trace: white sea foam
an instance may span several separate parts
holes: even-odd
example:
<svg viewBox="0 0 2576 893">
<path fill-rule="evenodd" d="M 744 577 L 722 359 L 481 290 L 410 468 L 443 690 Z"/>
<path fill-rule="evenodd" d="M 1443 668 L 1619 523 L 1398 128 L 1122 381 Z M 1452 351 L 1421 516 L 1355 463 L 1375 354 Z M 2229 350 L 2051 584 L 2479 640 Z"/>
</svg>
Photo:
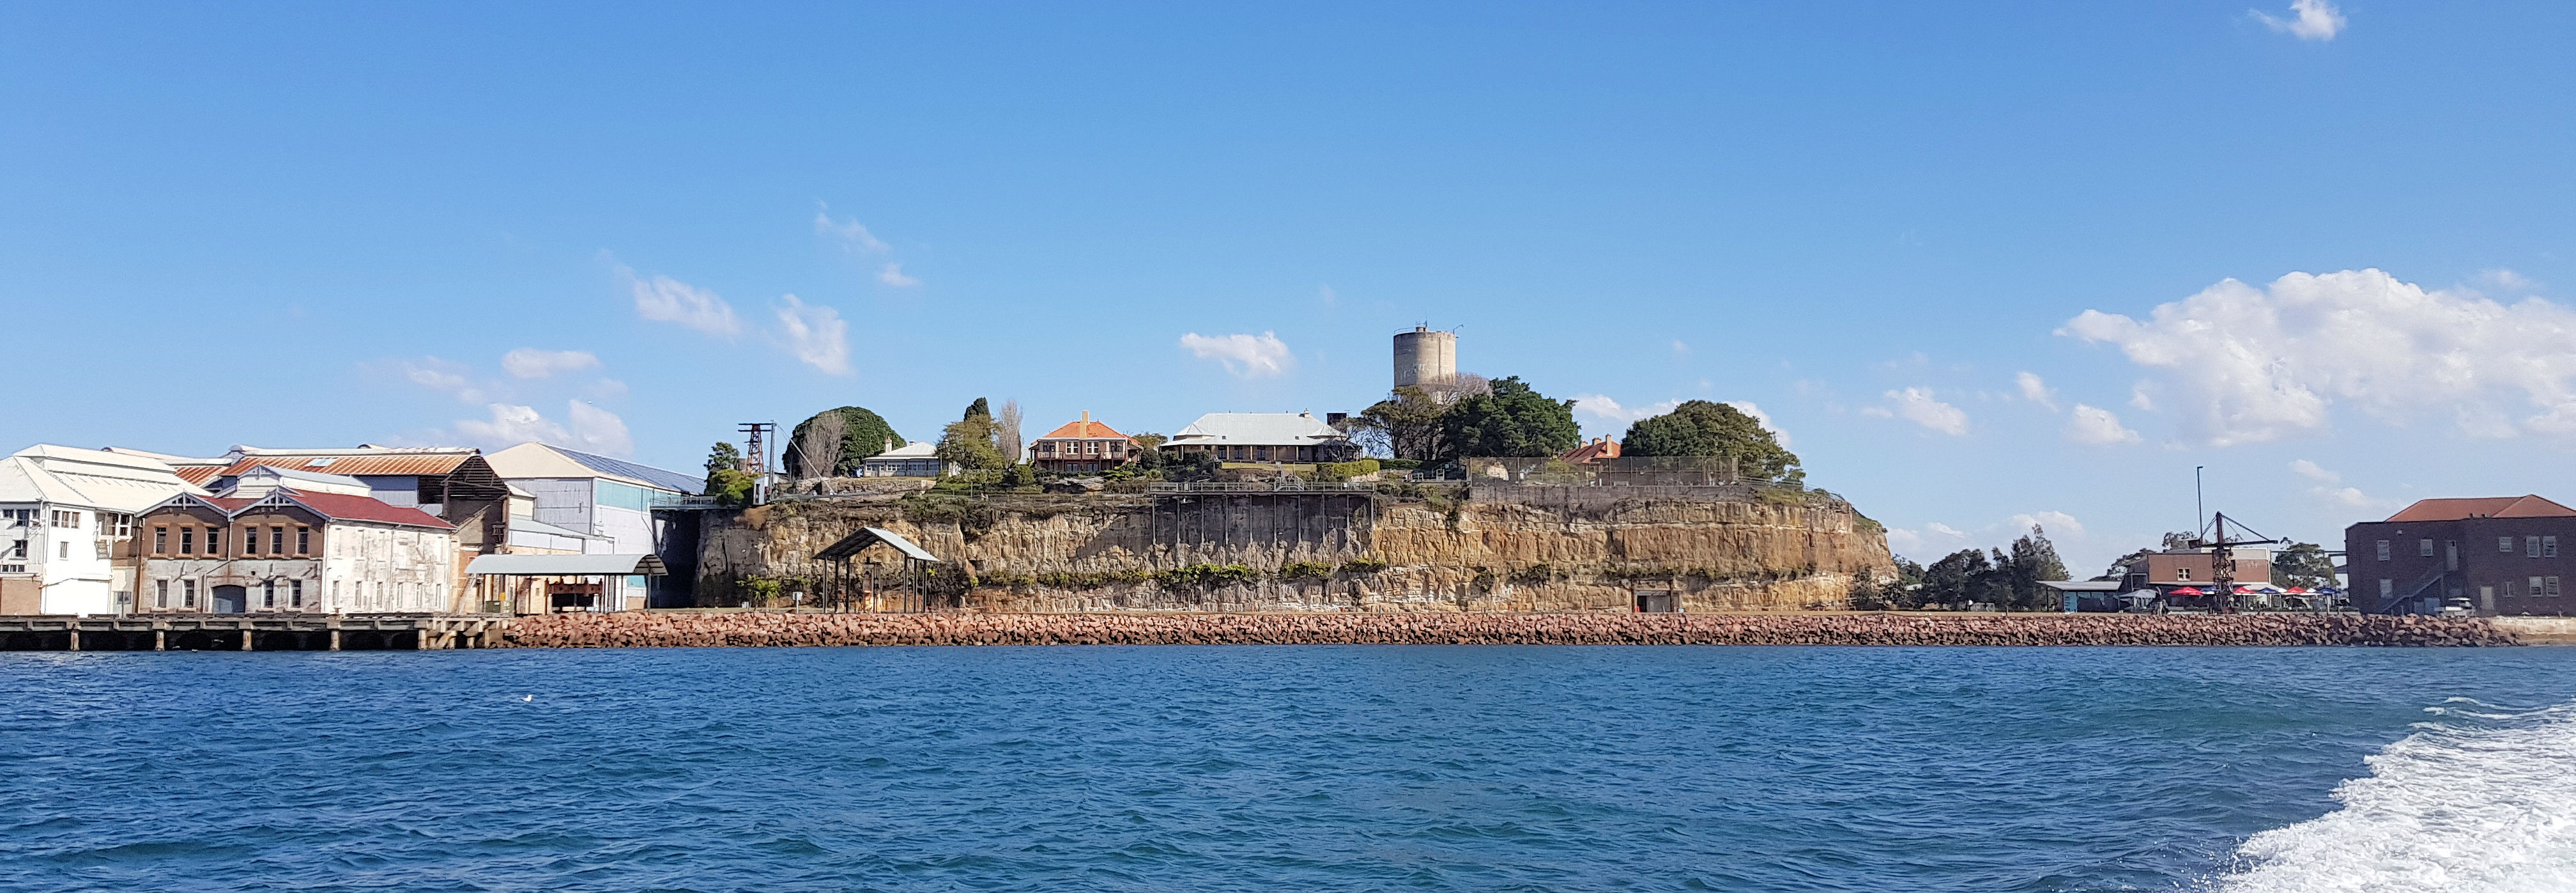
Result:
<svg viewBox="0 0 2576 893">
<path fill-rule="evenodd" d="M 2252 835 L 2237 851 L 2242 868 L 2215 881 L 2227 893 L 2363 893 L 2367 891 L 2532 893 L 2576 891 L 2576 703 L 2523 712 L 2456 698 L 2454 705 L 2428 710 L 2441 718 L 2367 759 L 2372 774 L 2343 782 L 2333 794 L 2344 807 L 2319 818 Z"/>
</svg>

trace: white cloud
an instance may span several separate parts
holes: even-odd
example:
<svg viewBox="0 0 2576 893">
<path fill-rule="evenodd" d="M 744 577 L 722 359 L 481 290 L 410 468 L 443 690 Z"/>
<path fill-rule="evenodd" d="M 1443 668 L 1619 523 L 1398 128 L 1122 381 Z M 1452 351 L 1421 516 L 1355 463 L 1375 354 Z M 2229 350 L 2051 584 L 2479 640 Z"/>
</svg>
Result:
<svg viewBox="0 0 2576 893">
<path fill-rule="evenodd" d="M 792 293 L 782 297 L 783 305 L 775 310 L 781 333 L 791 352 L 800 360 L 824 372 L 837 375 L 848 373 L 847 323 L 833 307 L 806 304 Z"/>
<path fill-rule="evenodd" d="M 2372 510 L 2390 507 L 2387 501 L 2371 497 L 2355 487 L 2338 486 L 2342 481 L 2340 474 L 2304 458 L 2288 463 L 2293 473 L 2318 483 L 2308 489 L 2312 495 L 2336 507 L 2363 510 Z"/>
<path fill-rule="evenodd" d="M 1630 422 L 1670 412 L 1680 404 L 1680 400 L 1668 400 L 1647 406 L 1632 408 L 1624 406 L 1611 397 L 1596 394 L 1575 396 L 1574 412 L 1613 422 Z"/>
<path fill-rule="evenodd" d="M 1179 344 L 1198 358 L 1219 360 L 1230 374 L 1246 378 L 1278 376 L 1294 366 L 1294 357 L 1288 346 L 1272 333 L 1266 331 L 1260 335 L 1236 334 L 1214 337 L 1188 333 L 1179 338 Z"/>
<path fill-rule="evenodd" d="M 1328 285 L 1319 286 L 1318 299 L 1322 304 L 1328 307 L 1336 306 L 1338 302 L 1338 294 L 1336 290 Z"/>
<path fill-rule="evenodd" d="M 2064 431 L 2065 438 L 2074 443 L 2098 446 L 2138 442 L 2142 439 L 2139 433 L 2122 425 L 2116 414 L 2109 410 L 2078 403 L 2071 412 L 2071 418 Z"/>
<path fill-rule="evenodd" d="M 633 443 L 627 427 L 620 417 L 613 413 L 581 401 L 571 401 L 568 405 L 571 433 L 575 443 L 570 445 L 592 452 L 615 456 L 627 456 L 633 453 Z"/>
<path fill-rule="evenodd" d="M 2329 41 L 2347 26 L 2347 20 L 2330 0 L 2294 0 L 2291 4 L 2292 18 L 2285 19 L 2256 10 L 2251 13 L 2274 31 L 2291 34 L 2303 40 Z"/>
<path fill-rule="evenodd" d="M 1892 528 L 1887 531 L 1887 540 L 1893 553 L 1926 561 L 1954 551 L 1966 543 L 1969 537 L 1967 533 L 1938 522 L 1929 522 L 1921 530 Z"/>
<path fill-rule="evenodd" d="M 2015 379 L 2022 398 L 2027 401 L 2039 404 L 2052 411 L 2056 409 L 2054 392 L 2046 386 L 2042 378 L 2034 373 L 2023 371 L 2016 374 Z"/>
<path fill-rule="evenodd" d="M 2513 270 L 2500 268 L 2483 271 L 2478 277 L 2482 282 L 2499 289 L 2511 291 L 2529 291 L 2538 287 L 2539 283 Z"/>
<path fill-rule="evenodd" d="M 2071 515 L 2063 512 L 2052 510 L 2013 515 L 2010 522 L 2016 538 L 2035 526 L 2040 527 L 2052 535 L 2052 540 L 2057 536 L 2082 537 L 2085 532 L 2084 525 Z"/>
<path fill-rule="evenodd" d="M 740 334 L 741 324 L 732 307 L 712 291 L 694 287 L 666 276 L 657 275 L 648 280 L 637 277 L 631 269 L 620 266 L 617 271 L 628 282 L 638 315 L 647 320 L 676 323 L 712 335 L 730 338 Z"/>
<path fill-rule="evenodd" d="M 517 378 L 527 379 L 548 377 L 557 373 L 596 368 L 601 364 L 594 354 L 583 351 L 549 351 L 530 348 L 521 348 L 510 351 L 502 358 L 502 366 L 505 372 Z"/>
<path fill-rule="evenodd" d="M 2289 467 L 2295 473 L 2313 480 L 2329 484 L 2340 483 L 2340 477 L 2338 473 L 2328 470 L 2309 460 L 2299 459 L 2290 463 Z"/>
<path fill-rule="evenodd" d="M 2132 361 L 2159 377 L 2138 390 L 2143 397 L 2152 386 L 2180 414 L 2187 434 L 2217 447 L 2327 433 L 2335 404 L 2346 404 L 2395 424 L 2426 416 L 2446 416 L 2471 436 L 2550 435 L 2576 441 L 2576 311 L 2535 297 L 2507 306 L 2470 291 L 2429 291 L 2375 269 L 2320 274 L 2292 273 L 2261 289 L 2230 278 L 2191 297 L 2156 307 L 2145 321 L 2089 310 L 2069 321 L 2059 333 L 2115 345 Z"/>
<path fill-rule="evenodd" d="M 632 441 L 625 424 L 617 415 L 579 401 L 570 401 L 567 405 L 572 427 L 568 429 L 529 406 L 500 403 L 489 404 L 490 420 L 460 420 L 454 424 L 466 439 L 488 449 L 499 449 L 529 441 L 536 441 L 610 455 L 624 456 L 632 453 Z"/>
<path fill-rule="evenodd" d="M 1670 343 L 1671 350 L 1677 356 L 1685 356 L 1689 354 L 1691 349 L 1685 342 L 1679 339 L 1673 339 Z"/>
<path fill-rule="evenodd" d="M 425 357 L 418 361 L 403 361 L 400 365 L 405 378 L 417 385 L 453 395 L 463 402 L 473 403 L 483 400 L 483 390 L 472 382 L 468 375 L 469 367 L 435 357 Z"/>
<path fill-rule="evenodd" d="M 853 218 L 845 221 L 837 221 L 828 213 L 828 206 L 818 202 L 818 211 L 813 222 L 815 232 L 819 235 L 834 239 L 842 243 L 845 248 L 859 253 L 876 253 L 888 250 L 889 246 L 874 236 L 868 229 Z"/>
<path fill-rule="evenodd" d="M 1883 418 L 1903 418 L 1916 423 L 1932 431 L 1953 436 L 1963 435 L 1967 432 L 1968 418 L 1965 412 L 1954 406 L 1938 400 L 1929 388 L 1909 387 L 1901 391 L 1891 390 L 1883 395 L 1892 407 L 1868 407 L 1861 410 L 1861 414 Z"/>
<path fill-rule="evenodd" d="M 918 286 L 922 283 L 918 278 L 906 275 L 902 272 L 900 263 L 887 263 L 879 272 L 876 278 L 880 283 L 888 286 L 901 288 Z"/>
</svg>

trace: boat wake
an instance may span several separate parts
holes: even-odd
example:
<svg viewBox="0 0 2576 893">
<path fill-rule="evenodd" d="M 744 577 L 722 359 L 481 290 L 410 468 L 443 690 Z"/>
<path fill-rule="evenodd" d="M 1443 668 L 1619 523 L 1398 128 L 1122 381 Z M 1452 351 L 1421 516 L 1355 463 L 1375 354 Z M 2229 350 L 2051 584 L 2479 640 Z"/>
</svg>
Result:
<svg viewBox="0 0 2576 893">
<path fill-rule="evenodd" d="M 2316 819 L 2254 834 L 2237 849 L 2237 869 L 2214 879 L 2214 888 L 2229 893 L 2314 893 L 2318 891 L 2471 891 L 2505 893 L 2576 890 L 2576 702 L 2528 711 L 2456 698 L 2428 711 L 2437 717 L 2367 760 L 2371 775 L 2342 782 L 2333 795 L 2344 807 Z"/>
</svg>

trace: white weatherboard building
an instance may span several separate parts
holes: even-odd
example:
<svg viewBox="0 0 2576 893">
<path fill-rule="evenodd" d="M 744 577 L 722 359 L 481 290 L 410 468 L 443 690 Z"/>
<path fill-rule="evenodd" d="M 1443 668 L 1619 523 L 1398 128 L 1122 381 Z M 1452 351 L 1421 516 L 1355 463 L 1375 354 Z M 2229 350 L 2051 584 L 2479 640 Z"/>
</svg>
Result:
<svg viewBox="0 0 2576 893">
<path fill-rule="evenodd" d="M 1207 413 L 1165 442 L 1160 449 L 1185 453 L 1207 453 L 1224 462 L 1303 463 L 1348 461 L 1358 458 L 1360 450 L 1343 432 L 1305 413 Z"/>
<path fill-rule="evenodd" d="M 531 520 L 590 538 L 585 545 L 590 554 L 659 555 L 670 541 L 669 521 L 657 520 L 651 510 L 703 492 L 703 479 L 694 476 L 536 442 L 526 442 L 485 456 L 499 478 L 532 501 Z M 649 578 L 639 574 L 611 578 L 597 603 L 608 610 L 645 607 Z"/>
<path fill-rule="evenodd" d="M 133 610 L 137 561 L 133 549 L 134 515 L 173 496 L 205 492 L 177 476 L 167 464 L 149 457 L 52 445 L 36 445 L 0 460 L 0 614 L 112 614 Z"/>
</svg>

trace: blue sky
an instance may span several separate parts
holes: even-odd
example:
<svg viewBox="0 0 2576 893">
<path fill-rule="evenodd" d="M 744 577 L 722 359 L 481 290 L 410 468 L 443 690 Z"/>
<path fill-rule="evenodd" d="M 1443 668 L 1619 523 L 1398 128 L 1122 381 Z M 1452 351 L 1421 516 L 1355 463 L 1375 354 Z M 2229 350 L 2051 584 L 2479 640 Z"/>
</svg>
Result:
<svg viewBox="0 0 2576 893">
<path fill-rule="evenodd" d="M 1918 560 L 2044 522 L 2080 567 L 2191 523 L 2193 466 L 2207 465 L 2212 501 L 2266 532 L 2318 540 L 2419 496 L 2539 493 L 2563 499 L 2576 423 L 2576 315 L 2569 312 L 2576 6 L 2275 2 L 2148 4 L 997 5 L 287 4 L 18 4 L 0 7 L 0 318 L 19 379 L 0 439 L 211 453 L 229 446 L 559 440 L 685 470 L 737 424 L 864 404 L 923 438 L 978 396 L 1022 401 L 1032 435 L 1086 411 L 1125 430 L 1172 432 L 1207 410 L 1358 410 L 1387 388 L 1387 335 L 1420 322 L 1461 329 L 1461 366 L 1584 403 L 1587 431 L 1615 435 L 1636 411 L 1691 397 L 1751 403 L 1788 435 L 1816 484 L 1850 496 Z"/>
</svg>

